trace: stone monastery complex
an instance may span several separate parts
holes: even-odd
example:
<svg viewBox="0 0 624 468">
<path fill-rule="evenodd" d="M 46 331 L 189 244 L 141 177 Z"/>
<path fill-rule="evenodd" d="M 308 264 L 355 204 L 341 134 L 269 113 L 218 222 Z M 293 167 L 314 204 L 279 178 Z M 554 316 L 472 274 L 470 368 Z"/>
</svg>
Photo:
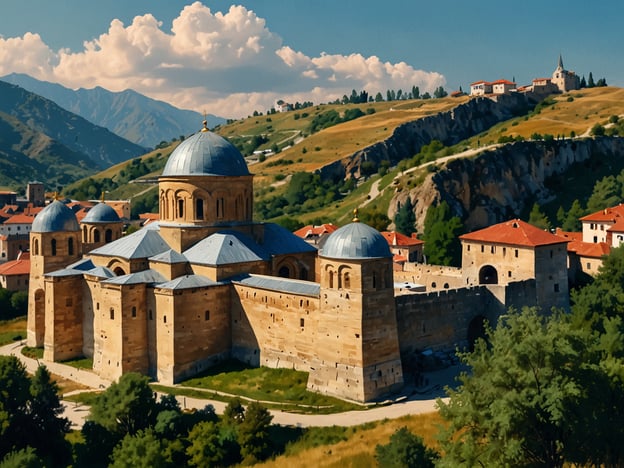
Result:
<svg viewBox="0 0 624 468">
<path fill-rule="evenodd" d="M 485 319 L 492 323 L 511 306 L 537 305 L 544 309 L 569 306 L 567 238 L 546 232 L 516 219 L 462 236 L 462 269 L 420 264 L 419 254 L 404 248 L 398 269 L 388 243 L 401 244 L 357 220 L 329 232 L 320 250 L 276 224 L 253 222 L 253 179 L 240 152 L 224 139 L 205 128 L 180 144 L 170 157 L 159 180 L 160 220 L 122 238 L 122 222 L 114 209 L 104 203 L 96 204 L 79 223 L 73 211 L 60 201 L 53 201 L 34 218 L 30 235 L 28 346 L 44 346 L 44 361 L 59 361 L 84 356 L 92 358 L 95 373 L 112 380 L 129 371 L 140 372 L 168 385 L 183 380 L 224 359 L 234 358 L 253 365 L 292 368 L 309 372 L 308 389 L 363 403 L 397 390 L 420 369 L 424 350 L 449 350 L 470 345 L 482 332 Z"/>
</svg>

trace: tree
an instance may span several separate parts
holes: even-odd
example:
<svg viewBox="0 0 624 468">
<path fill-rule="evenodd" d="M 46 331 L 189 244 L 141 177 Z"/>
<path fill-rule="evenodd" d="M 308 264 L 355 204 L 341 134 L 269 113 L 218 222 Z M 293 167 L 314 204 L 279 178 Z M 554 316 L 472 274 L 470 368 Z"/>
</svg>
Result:
<svg viewBox="0 0 624 468">
<path fill-rule="evenodd" d="M 586 210 L 583 209 L 578 199 L 575 199 L 567 213 L 562 216 L 561 225 L 562 230 L 567 231 L 579 232 L 583 228 L 579 219 L 586 214 Z"/>
<path fill-rule="evenodd" d="M 415 226 L 416 218 L 411 200 L 411 197 L 408 196 L 404 204 L 400 207 L 395 216 L 394 221 L 396 230 L 401 233 L 405 235 L 409 236 L 416 231 Z"/>
<path fill-rule="evenodd" d="M 611 175 L 598 180 L 595 184 L 592 193 L 587 202 L 587 208 L 589 212 L 596 212 L 615 205 L 621 200 L 622 189 L 622 185 L 615 176 Z"/>
<path fill-rule="evenodd" d="M 27 448 L 11 452 L 4 457 L 0 462 L 0 468 L 39 468 L 44 466 L 43 460 L 37 456 L 35 450 L 31 447 L 27 447 Z"/>
<path fill-rule="evenodd" d="M 107 390 L 98 396 L 91 408 L 90 420 L 100 425 L 110 432 L 118 435 L 120 439 L 127 434 L 135 434 L 140 430 L 148 428 L 155 423 L 157 412 L 157 405 L 154 393 L 150 387 L 148 377 L 135 373 L 126 373 L 117 382 L 112 384 Z"/>
<path fill-rule="evenodd" d="M 541 210 L 540 206 L 536 203 L 534 203 L 531 211 L 529 217 L 529 223 L 537 227 L 545 230 L 549 230 L 551 228 L 551 224 L 548 218 Z"/>
<path fill-rule="evenodd" d="M 435 460 L 439 459 L 439 454 L 434 450 L 427 447 L 424 443 L 422 438 L 409 431 L 406 427 L 402 427 L 393 433 L 388 444 L 382 445 L 377 445 L 375 451 L 375 458 L 380 467 L 395 468 L 433 468 L 435 465 Z"/>
<path fill-rule="evenodd" d="M 114 449 L 111 457 L 112 463 L 109 465 L 114 468 L 163 468 L 167 465 L 163 453 L 163 447 L 161 441 L 154 435 L 153 430 L 139 430 L 135 435 L 127 434 L 118 445 Z"/>
<path fill-rule="evenodd" d="M 452 213 L 447 201 L 443 201 L 438 205 L 433 204 L 428 208 L 424 223 L 424 252 L 428 263 L 440 265 L 454 265 L 458 266 L 461 262 L 461 244 L 458 237 L 463 231 L 463 225 L 460 218 Z"/>
<path fill-rule="evenodd" d="M 595 86 L 595 84 L 594 79 L 592 73 L 590 71 L 587 83 L 587 87 L 590 88 L 596 87 Z"/>
<path fill-rule="evenodd" d="M 3 457 L 10 452 L 24 448 L 27 434 L 27 416 L 29 391 L 30 383 L 24 365 L 14 356 L 0 356 L 0 457 Z"/>
<path fill-rule="evenodd" d="M 580 443 L 587 430 L 582 426 L 590 421 L 579 420 L 578 409 L 592 400 L 582 392 L 588 377 L 583 371 L 589 356 L 588 343 L 592 342 L 590 334 L 582 330 L 574 329 L 564 314 L 542 315 L 535 310 L 526 308 L 520 313 L 511 312 L 500 320 L 495 330 L 486 327 L 487 342 L 479 338 L 472 353 L 459 353 L 461 361 L 470 367 L 470 373 L 462 373 L 459 379 L 461 383 L 457 390 L 449 390 L 449 402 L 438 401 L 441 415 L 450 423 L 442 444 L 445 455 L 441 466 L 539 466 L 562 467 L 565 461 L 573 459 L 574 445 Z"/>
<path fill-rule="evenodd" d="M 189 464 L 192 466 L 202 467 L 209 466 L 221 466 L 225 465 L 224 461 L 228 458 L 228 447 L 227 440 L 223 438 L 219 426 L 214 422 L 207 421 L 196 424 L 188 434 L 188 440 L 190 444 L 185 451 L 189 457 Z"/>
<path fill-rule="evenodd" d="M 584 75 L 583 75 L 580 81 L 580 83 L 579 87 L 581 88 L 585 88 L 587 87 L 587 83 Z"/>
<path fill-rule="evenodd" d="M 240 452 L 244 462 L 252 464 L 265 459 L 270 454 L 271 446 L 271 439 L 268 431 L 273 417 L 266 408 L 257 402 L 253 402 L 248 405 L 243 422 L 238 427 L 238 435 L 237 439 L 241 448 Z"/>
<path fill-rule="evenodd" d="M 48 457 L 52 459 L 55 465 L 67 465 L 71 458 L 71 449 L 65 438 L 65 434 L 70 431 L 70 423 L 68 419 L 61 416 L 64 409 L 60 401 L 58 393 L 58 385 L 51 378 L 50 374 L 45 366 L 39 366 L 31 380 L 30 387 L 28 438 L 28 445 L 36 448 L 38 455 L 42 457 Z"/>
<path fill-rule="evenodd" d="M 444 89 L 442 86 L 440 86 L 434 90 L 434 97 L 437 98 L 442 98 L 447 96 L 448 94 Z"/>
<path fill-rule="evenodd" d="M 391 221 L 389 217 L 384 213 L 376 209 L 368 210 L 364 209 L 359 212 L 358 216 L 361 221 L 365 223 L 379 231 L 386 231 Z"/>
</svg>

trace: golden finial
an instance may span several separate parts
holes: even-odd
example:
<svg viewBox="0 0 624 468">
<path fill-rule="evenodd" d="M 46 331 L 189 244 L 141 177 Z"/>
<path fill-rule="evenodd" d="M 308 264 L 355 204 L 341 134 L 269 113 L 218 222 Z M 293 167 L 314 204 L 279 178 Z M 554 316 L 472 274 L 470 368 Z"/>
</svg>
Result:
<svg viewBox="0 0 624 468">
<path fill-rule="evenodd" d="M 59 195 L 58 191 L 55 191 L 53 196 L 53 200 L 60 200 L 61 198 L 60 193 Z"/>
<path fill-rule="evenodd" d="M 358 214 L 358 210 L 356 207 L 353 211 L 354 217 L 352 221 L 357 223 L 358 222 L 359 222 Z"/>
<path fill-rule="evenodd" d="M 103 203 L 105 200 L 105 191 L 102 191 L 101 194 L 101 202 Z"/>
<path fill-rule="evenodd" d="M 207 115 L 205 111 L 204 112 L 204 116 L 202 132 L 208 132 L 207 119 Z"/>
</svg>

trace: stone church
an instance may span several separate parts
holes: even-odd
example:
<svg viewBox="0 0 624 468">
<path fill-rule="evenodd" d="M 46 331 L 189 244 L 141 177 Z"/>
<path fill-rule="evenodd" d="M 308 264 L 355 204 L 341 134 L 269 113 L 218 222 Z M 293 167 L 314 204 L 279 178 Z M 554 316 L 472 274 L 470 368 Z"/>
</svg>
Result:
<svg viewBox="0 0 624 468">
<path fill-rule="evenodd" d="M 122 238 L 122 223 L 115 211 L 103 202 L 95 206 L 79 224 L 73 212 L 59 200 L 51 202 L 33 221 L 30 242 L 31 262 L 28 322 L 28 346 L 44 347 L 43 361 L 61 361 L 84 356 L 93 359 L 93 371 L 112 381 L 128 371 L 140 372 L 168 385 L 180 381 L 230 357 L 256 366 L 285 367 L 309 372 L 308 389 L 360 402 L 377 399 L 404 386 L 404 373 L 423 349 L 453 349 L 474 339 L 485 319 L 493 323 L 507 306 L 548 302 L 552 298 L 541 289 L 533 267 L 516 275 L 518 248 L 510 259 L 509 274 L 494 282 L 495 262 L 483 252 L 505 252 L 500 239 L 474 236 L 468 238 L 464 261 L 471 265 L 467 274 L 475 278 L 464 281 L 461 272 L 452 272 L 449 277 L 459 277 L 450 289 L 419 294 L 395 290 L 392 256 L 387 241 L 378 231 L 356 220 L 332 233 L 320 251 L 277 224 L 253 222 L 253 179 L 240 152 L 223 138 L 205 129 L 182 142 L 171 155 L 159 180 L 160 221 Z M 565 248 L 544 233 L 538 245 L 521 246 L 528 265 L 538 259 L 554 266 L 549 271 L 565 270 Z M 568 289 L 562 285 L 553 304 L 560 304 Z"/>
</svg>

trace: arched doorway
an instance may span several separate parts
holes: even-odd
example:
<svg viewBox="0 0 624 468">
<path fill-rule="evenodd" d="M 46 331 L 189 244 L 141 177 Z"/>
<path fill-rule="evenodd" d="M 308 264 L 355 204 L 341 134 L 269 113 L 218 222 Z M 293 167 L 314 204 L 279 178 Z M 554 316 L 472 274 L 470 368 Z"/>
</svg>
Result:
<svg viewBox="0 0 624 468">
<path fill-rule="evenodd" d="M 470 322 L 468 326 L 467 339 L 470 352 L 474 351 L 474 347 L 477 340 L 480 338 L 486 339 L 485 326 L 486 321 L 485 317 L 481 315 L 476 315 Z"/>
<path fill-rule="evenodd" d="M 283 266 L 279 268 L 278 272 L 278 276 L 281 277 L 286 278 L 290 278 L 290 270 L 288 266 Z"/>
<path fill-rule="evenodd" d="M 124 270 L 120 267 L 115 267 L 113 271 L 114 272 L 116 276 L 124 276 L 126 274 Z"/>
<path fill-rule="evenodd" d="M 479 284 L 498 284 L 498 277 L 497 270 L 493 266 L 489 265 L 485 265 L 480 269 L 479 274 Z"/>
</svg>

